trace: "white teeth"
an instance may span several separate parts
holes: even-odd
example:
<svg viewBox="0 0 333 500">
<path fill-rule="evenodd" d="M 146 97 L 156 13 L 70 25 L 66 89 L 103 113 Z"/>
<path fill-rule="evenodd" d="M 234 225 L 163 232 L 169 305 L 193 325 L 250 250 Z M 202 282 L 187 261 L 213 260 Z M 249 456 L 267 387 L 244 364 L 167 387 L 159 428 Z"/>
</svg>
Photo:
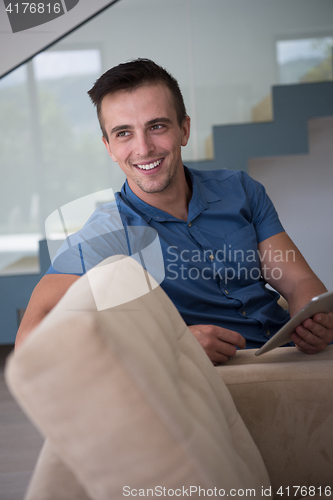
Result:
<svg viewBox="0 0 333 500">
<path fill-rule="evenodd" d="M 163 160 L 159 160 L 152 163 L 144 165 L 136 165 L 138 168 L 146 170 L 150 170 L 158 166 L 162 161 Z"/>
</svg>

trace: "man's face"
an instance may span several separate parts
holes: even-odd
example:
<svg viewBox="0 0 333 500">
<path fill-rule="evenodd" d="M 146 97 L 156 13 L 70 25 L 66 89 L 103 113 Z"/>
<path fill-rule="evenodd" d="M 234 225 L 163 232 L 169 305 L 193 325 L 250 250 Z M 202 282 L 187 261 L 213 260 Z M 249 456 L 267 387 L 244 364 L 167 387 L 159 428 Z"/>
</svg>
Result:
<svg viewBox="0 0 333 500">
<path fill-rule="evenodd" d="M 104 143 L 113 160 L 117 162 L 126 175 L 130 187 L 137 196 L 142 197 L 143 193 L 164 193 L 175 187 L 183 175 L 183 168 L 181 156 L 181 146 L 187 145 L 190 129 L 190 122 L 188 116 L 180 128 L 171 94 L 168 88 L 162 84 L 142 86 L 132 91 L 121 91 L 108 95 L 103 99 L 101 108 L 104 127 L 108 135 L 109 143 L 103 138 Z"/>
</svg>

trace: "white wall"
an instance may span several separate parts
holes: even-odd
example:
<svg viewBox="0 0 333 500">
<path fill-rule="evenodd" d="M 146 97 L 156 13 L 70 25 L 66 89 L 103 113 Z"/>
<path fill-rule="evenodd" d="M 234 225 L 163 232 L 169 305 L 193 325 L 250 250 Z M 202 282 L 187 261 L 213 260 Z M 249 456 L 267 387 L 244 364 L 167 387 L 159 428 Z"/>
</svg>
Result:
<svg viewBox="0 0 333 500">
<path fill-rule="evenodd" d="M 253 159 L 249 163 L 249 172 L 252 177 L 264 184 L 270 197 L 277 208 L 281 221 L 287 232 L 301 251 L 310 265 L 329 290 L 333 290 L 333 140 L 333 116 L 309 120 L 310 155 L 300 155 Z"/>
</svg>

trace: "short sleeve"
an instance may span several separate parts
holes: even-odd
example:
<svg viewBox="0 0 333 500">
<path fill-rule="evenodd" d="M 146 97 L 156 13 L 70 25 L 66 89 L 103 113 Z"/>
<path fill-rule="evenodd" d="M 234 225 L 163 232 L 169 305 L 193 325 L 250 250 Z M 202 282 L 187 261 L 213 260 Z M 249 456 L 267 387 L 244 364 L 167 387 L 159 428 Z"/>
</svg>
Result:
<svg viewBox="0 0 333 500">
<path fill-rule="evenodd" d="M 119 212 L 115 203 L 103 205 L 96 210 L 82 228 L 75 233 L 67 237 L 60 247 L 55 253 L 51 250 L 52 242 L 48 242 L 50 253 L 54 253 L 51 258 L 51 265 L 46 274 L 67 274 L 82 275 L 108 257 L 119 254 L 124 255 L 129 255 L 129 250 L 127 234 L 120 217 Z"/>
<path fill-rule="evenodd" d="M 241 181 L 248 198 L 252 216 L 252 223 L 255 228 L 257 235 L 258 243 L 274 235 L 284 231 L 284 229 L 281 223 L 277 212 L 263 185 L 257 181 L 253 179 L 245 172 L 240 172 L 241 176 Z"/>
</svg>

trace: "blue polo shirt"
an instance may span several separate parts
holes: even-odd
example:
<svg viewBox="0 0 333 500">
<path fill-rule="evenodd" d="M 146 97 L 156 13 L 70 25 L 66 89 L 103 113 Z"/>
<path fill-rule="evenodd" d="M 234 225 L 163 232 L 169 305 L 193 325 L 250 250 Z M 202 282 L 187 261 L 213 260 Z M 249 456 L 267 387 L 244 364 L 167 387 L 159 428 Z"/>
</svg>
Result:
<svg viewBox="0 0 333 500">
<path fill-rule="evenodd" d="M 263 186 L 243 172 L 226 170 L 198 171 L 184 167 L 192 186 L 192 197 L 190 202 L 187 221 L 181 220 L 144 202 L 133 193 L 126 182 L 120 193 L 116 193 L 114 202 L 101 205 L 92 215 L 82 229 L 70 237 L 70 243 L 58 253 L 48 273 L 82 274 L 109 256 L 118 254 L 133 255 L 153 245 L 155 234 L 158 238 L 163 255 L 164 269 L 161 285 L 176 307 L 187 324 L 213 324 L 236 331 L 246 338 L 248 348 L 260 347 L 289 320 L 289 315 L 277 303 L 279 295 L 266 287 L 260 268 L 260 256 L 258 252 L 258 243 L 284 230 L 274 207 Z M 278 259 L 275 260 L 274 276 L 279 277 Z"/>
</svg>

